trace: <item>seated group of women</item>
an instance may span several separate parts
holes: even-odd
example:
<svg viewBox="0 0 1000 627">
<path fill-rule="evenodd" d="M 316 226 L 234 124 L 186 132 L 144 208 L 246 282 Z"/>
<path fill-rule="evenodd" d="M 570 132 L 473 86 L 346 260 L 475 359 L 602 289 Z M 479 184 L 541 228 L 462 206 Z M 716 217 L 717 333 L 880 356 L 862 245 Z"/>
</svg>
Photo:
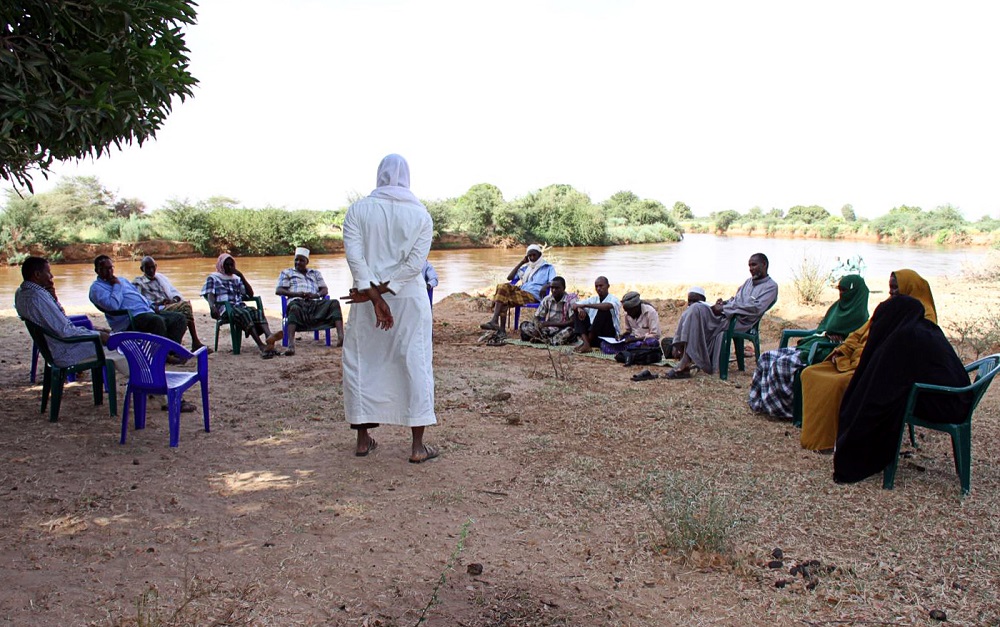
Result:
<svg viewBox="0 0 1000 627">
<path fill-rule="evenodd" d="M 839 280 L 840 299 L 832 305 L 814 334 L 793 348 L 779 349 L 762 354 L 750 389 L 749 402 L 751 410 L 791 419 L 794 400 L 794 377 L 800 373 L 802 418 L 801 446 L 821 452 L 833 449 L 835 482 L 857 482 L 883 470 L 896 454 L 909 394 L 914 382 L 951 386 L 967 386 L 970 381 L 962 363 L 938 325 L 930 284 L 915 272 L 903 269 L 889 275 L 889 298 L 880 304 L 868 320 L 868 287 L 859 275 L 848 275 Z M 924 396 L 914 411 L 923 420 L 946 423 L 963 422 L 971 401 L 960 396 Z"/>
</svg>

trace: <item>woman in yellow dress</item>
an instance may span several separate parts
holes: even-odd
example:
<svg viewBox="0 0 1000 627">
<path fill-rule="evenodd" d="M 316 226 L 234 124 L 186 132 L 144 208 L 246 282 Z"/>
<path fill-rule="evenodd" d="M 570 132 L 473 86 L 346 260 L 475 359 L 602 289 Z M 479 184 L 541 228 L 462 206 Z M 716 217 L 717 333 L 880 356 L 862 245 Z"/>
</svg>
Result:
<svg viewBox="0 0 1000 627">
<path fill-rule="evenodd" d="M 835 349 L 825 361 L 804 369 L 801 374 L 802 404 L 802 419 L 801 444 L 803 448 L 820 451 L 832 449 L 836 441 L 839 411 L 843 396 L 858 365 L 869 333 L 870 320 L 849 335 L 842 344 Z M 936 324 L 937 318 L 931 289 L 926 280 L 913 270 L 903 269 L 891 273 L 889 281 L 889 298 L 901 294 L 909 295 L 921 301 L 925 309 L 925 318 Z"/>
</svg>

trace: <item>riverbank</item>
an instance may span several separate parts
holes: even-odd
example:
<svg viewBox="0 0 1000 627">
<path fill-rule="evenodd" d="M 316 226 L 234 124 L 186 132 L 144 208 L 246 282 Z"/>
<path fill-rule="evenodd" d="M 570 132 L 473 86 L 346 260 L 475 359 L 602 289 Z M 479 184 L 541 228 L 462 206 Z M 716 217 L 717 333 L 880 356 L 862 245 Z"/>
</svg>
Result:
<svg viewBox="0 0 1000 627">
<path fill-rule="evenodd" d="M 375 432 L 381 446 L 369 458 L 357 458 L 342 416 L 340 353 L 300 334 L 297 356 L 262 361 L 250 351 L 233 357 L 226 334 L 210 362 L 212 432 L 202 432 L 198 413 L 182 415 L 180 447 L 168 448 L 165 415 L 152 407 L 146 428 L 118 446 L 119 419 L 92 405 L 87 383 L 68 386 L 59 423 L 51 424 L 38 412 L 39 387 L 27 385 L 29 346 L 25 330 L 9 309 L 0 311 L 0 338 L 13 349 L 0 364 L 0 443 L 5 452 L 1 614 L 14 624 L 51 625 L 223 624 L 340 625 L 438 625 L 754 625 L 854 622 L 931 625 L 930 610 L 941 610 L 954 625 L 995 624 L 1000 620 L 1000 550 L 994 541 L 1000 519 L 1000 453 L 990 440 L 1000 424 L 998 392 L 988 392 L 977 413 L 973 435 L 973 493 L 962 501 L 947 438 L 928 432 L 919 452 L 901 464 L 895 491 L 883 491 L 877 477 L 849 487 L 831 483 L 831 458 L 800 449 L 795 427 L 753 415 L 744 405 L 751 372 L 733 372 L 727 382 L 702 374 L 689 381 L 630 382 L 631 372 L 612 362 L 573 356 L 551 358 L 542 349 L 477 344 L 484 313 L 476 299 L 458 293 L 434 305 L 434 331 L 437 425 L 427 435 L 443 454 L 426 465 L 407 464 L 408 433 L 386 426 Z M 732 551 L 696 551 L 685 557 L 670 547 L 654 516 L 681 512 L 683 487 L 703 489 L 693 502 L 713 503 L 736 515 L 734 526 L 713 528 L 732 543 Z M 1000 287 L 931 279 L 942 327 L 1000 302 Z M 765 348 L 775 348 L 781 327 L 812 327 L 826 307 L 796 305 L 789 289 L 762 324 Z M 682 283 L 639 286 L 654 299 L 668 329 L 681 312 Z M 202 339 L 212 338 L 206 305 L 194 303 Z M 732 293 L 735 284 L 706 284 L 711 293 Z M 689 524 L 713 530 L 698 511 Z M 811 562 L 806 576 L 793 567 Z"/>
</svg>

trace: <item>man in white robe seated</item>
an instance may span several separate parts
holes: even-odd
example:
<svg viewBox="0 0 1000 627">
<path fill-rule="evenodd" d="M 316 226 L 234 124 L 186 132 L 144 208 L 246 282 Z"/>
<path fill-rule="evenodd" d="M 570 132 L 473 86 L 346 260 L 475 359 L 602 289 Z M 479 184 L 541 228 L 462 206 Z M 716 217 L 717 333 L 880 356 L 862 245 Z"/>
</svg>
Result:
<svg viewBox="0 0 1000 627">
<path fill-rule="evenodd" d="M 680 360 L 676 368 L 667 371 L 664 378 L 691 378 L 691 369 L 695 367 L 709 374 L 715 373 L 718 364 L 722 339 L 729 324 L 730 316 L 738 315 L 735 330 L 746 332 L 778 298 L 778 285 L 768 274 L 768 259 L 763 253 L 756 253 L 749 258 L 750 278 L 740 287 L 735 296 L 726 301 L 719 300 L 712 306 L 702 303 L 690 305 L 681 316 L 673 340 L 673 357 Z"/>
</svg>

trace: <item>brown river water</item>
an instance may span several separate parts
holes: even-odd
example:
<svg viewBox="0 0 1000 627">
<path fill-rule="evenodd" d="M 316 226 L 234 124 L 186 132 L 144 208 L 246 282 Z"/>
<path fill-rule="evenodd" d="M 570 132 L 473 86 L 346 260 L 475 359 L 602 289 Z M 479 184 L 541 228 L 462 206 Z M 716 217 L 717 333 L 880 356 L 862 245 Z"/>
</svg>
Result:
<svg viewBox="0 0 1000 627">
<path fill-rule="evenodd" d="M 664 283 L 695 284 L 713 282 L 739 284 L 748 277 L 747 259 L 758 250 L 770 258 L 770 274 L 780 283 L 790 283 L 804 256 L 819 262 L 823 268 L 833 268 L 838 258 L 861 254 L 867 265 L 866 277 L 874 287 L 893 270 L 910 267 L 926 277 L 957 276 L 965 264 L 980 261 L 987 251 L 981 248 L 920 247 L 856 242 L 753 238 L 690 234 L 680 243 L 648 244 L 628 246 L 553 248 L 545 254 L 571 286 L 590 285 L 598 274 L 608 276 L 614 294 L 621 295 L 614 285 Z M 434 294 L 435 302 L 454 292 L 466 292 L 500 282 L 523 255 L 522 249 L 432 250 L 429 259 L 439 273 L 440 283 Z M 292 265 L 292 257 L 238 257 L 237 264 L 271 313 L 280 311 L 280 299 L 273 294 L 279 272 Z M 187 299 L 197 299 L 207 275 L 214 270 L 214 258 L 158 259 L 158 271 L 166 275 Z M 67 307 L 89 306 L 88 289 L 95 277 L 92 264 L 55 264 L 52 268 L 60 301 Z M 345 295 L 351 283 L 350 271 L 342 254 L 312 255 L 310 267 L 321 270 L 333 296 Z M 0 310 L 13 308 L 13 293 L 21 281 L 19 267 L 0 267 Z M 131 279 L 140 274 L 137 260 L 116 260 L 116 275 Z"/>
</svg>

